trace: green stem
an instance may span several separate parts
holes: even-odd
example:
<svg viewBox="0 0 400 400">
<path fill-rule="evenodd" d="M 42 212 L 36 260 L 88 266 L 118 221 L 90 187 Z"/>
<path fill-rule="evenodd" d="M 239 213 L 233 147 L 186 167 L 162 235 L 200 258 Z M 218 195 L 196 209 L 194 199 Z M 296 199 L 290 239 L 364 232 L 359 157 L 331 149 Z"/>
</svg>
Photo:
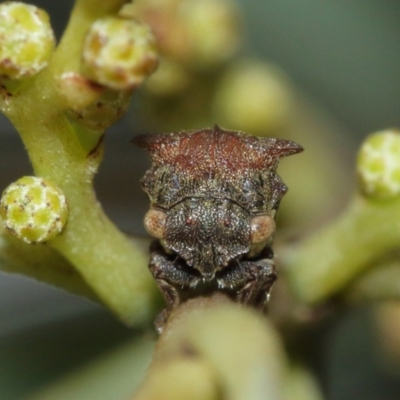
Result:
<svg viewBox="0 0 400 400">
<path fill-rule="evenodd" d="M 147 255 L 134 245 L 123 235 L 116 228 L 105 215 L 95 196 L 92 185 L 92 180 L 102 156 L 102 144 L 89 154 L 84 151 L 77 136 L 62 113 L 57 113 L 55 95 L 44 95 L 40 87 L 45 84 L 47 89 L 51 86 L 51 77 L 43 73 L 41 79 L 37 79 L 31 89 L 20 94 L 8 116 L 20 134 L 31 159 L 36 175 L 49 179 L 63 190 L 67 198 L 70 210 L 68 223 L 63 235 L 53 240 L 50 244 L 58 250 L 76 267 L 83 277 L 105 303 L 124 320 L 130 324 L 152 314 L 153 282 L 147 267 Z"/>
<path fill-rule="evenodd" d="M 30 245 L 6 233 L 1 228 L 0 239 L 0 269 L 6 272 L 22 274 L 53 285 L 74 294 L 83 296 L 93 301 L 100 302 L 98 297 L 82 278 L 76 269 L 63 257 L 55 250 L 45 245 Z"/>
<path fill-rule="evenodd" d="M 374 264 L 373 268 L 369 269 L 358 278 L 349 288 L 346 293 L 345 299 L 352 304 L 357 303 L 361 303 L 367 301 L 398 300 L 400 297 L 400 262 L 397 254 L 397 258 L 390 260 L 386 260 L 381 263 Z"/>
<path fill-rule="evenodd" d="M 70 21 L 64 33 L 61 41 L 53 56 L 50 68 L 55 76 L 59 76 L 66 72 L 80 72 L 80 62 L 84 40 L 93 22 L 108 15 L 117 13 L 122 6 L 126 3 L 126 0 L 77 0 L 71 14 Z"/>
<path fill-rule="evenodd" d="M 167 399 L 228 399 L 232 400 L 247 399 L 269 399 L 278 400 L 283 398 L 284 385 L 283 381 L 286 371 L 286 361 L 279 339 L 272 325 L 260 314 L 250 309 L 239 306 L 219 292 L 208 298 L 198 297 L 188 301 L 175 310 L 169 319 L 165 329 L 157 344 L 153 360 L 148 372 L 148 376 L 133 400 L 143 400 L 160 398 Z"/>
<path fill-rule="evenodd" d="M 400 198 L 386 201 L 373 201 L 360 197 L 356 197 L 341 217 L 329 226 L 316 233 L 312 236 L 280 254 L 283 266 L 289 282 L 300 300 L 309 303 L 317 303 L 342 289 L 362 271 L 370 265 L 371 261 L 398 247 L 400 242 Z"/>
<path fill-rule="evenodd" d="M 47 178 L 64 191 L 69 205 L 69 216 L 67 225 L 62 235 L 51 241 L 49 245 L 55 248 L 76 268 L 87 283 L 106 305 L 128 324 L 138 323 L 148 321 L 153 315 L 157 296 L 154 283 L 147 267 L 148 257 L 140 245 L 133 243 L 118 230 L 106 216 L 96 198 L 93 188 L 93 178 L 101 161 L 103 152 L 103 144 L 100 136 L 93 135 L 92 146 L 83 145 L 76 131 L 64 114 L 64 103 L 57 85 L 57 74 L 79 64 L 81 44 L 86 30 L 94 20 L 107 14 L 116 12 L 125 1 L 117 0 L 100 2 L 92 0 L 78 0 L 75 7 L 65 36 L 51 61 L 50 65 L 35 77 L 28 86 L 13 96 L 2 109 L 19 132 L 29 155 L 36 175 Z"/>
</svg>

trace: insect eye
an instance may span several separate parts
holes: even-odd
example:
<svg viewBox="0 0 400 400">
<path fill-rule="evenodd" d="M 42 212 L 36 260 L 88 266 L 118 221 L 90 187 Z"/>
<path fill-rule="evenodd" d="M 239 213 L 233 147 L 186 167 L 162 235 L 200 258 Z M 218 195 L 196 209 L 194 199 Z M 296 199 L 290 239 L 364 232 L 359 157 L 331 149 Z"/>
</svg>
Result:
<svg viewBox="0 0 400 400">
<path fill-rule="evenodd" d="M 254 244 L 260 243 L 265 241 L 272 236 L 275 231 L 275 221 L 271 216 L 267 215 L 260 215 L 252 218 L 251 223 L 251 243 Z"/>
<path fill-rule="evenodd" d="M 152 236 L 158 239 L 162 239 L 164 235 L 166 219 L 166 215 L 163 211 L 152 209 L 150 209 L 146 214 L 144 218 L 144 226 L 147 232 Z"/>
</svg>

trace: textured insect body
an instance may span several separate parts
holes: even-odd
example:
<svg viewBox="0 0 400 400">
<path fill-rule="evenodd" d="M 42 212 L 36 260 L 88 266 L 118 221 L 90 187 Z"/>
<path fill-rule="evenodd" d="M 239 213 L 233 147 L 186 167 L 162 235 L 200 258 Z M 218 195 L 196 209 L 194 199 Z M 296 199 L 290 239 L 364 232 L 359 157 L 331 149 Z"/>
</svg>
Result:
<svg viewBox="0 0 400 400">
<path fill-rule="evenodd" d="M 155 244 L 151 255 L 150 268 L 166 298 L 169 308 L 180 302 L 178 287 L 195 287 L 201 282 L 215 282 L 218 288 L 230 287 L 240 302 L 251 303 L 264 302 L 262 293 L 267 294 L 275 276 L 270 247 L 275 229 L 274 217 L 280 201 L 287 189 L 276 171 L 280 158 L 303 151 L 301 147 L 292 141 L 270 138 L 258 138 L 238 132 L 229 131 L 216 127 L 197 131 L 166 134 L 145 135 L 134 138 L 132 142 L 148 151 L 153 163 L 142 179 L 142 185 L 150 199 L 151 207 L 145 218 L 146 229 L 161 242 L 162 246 Z"/>
</svg>

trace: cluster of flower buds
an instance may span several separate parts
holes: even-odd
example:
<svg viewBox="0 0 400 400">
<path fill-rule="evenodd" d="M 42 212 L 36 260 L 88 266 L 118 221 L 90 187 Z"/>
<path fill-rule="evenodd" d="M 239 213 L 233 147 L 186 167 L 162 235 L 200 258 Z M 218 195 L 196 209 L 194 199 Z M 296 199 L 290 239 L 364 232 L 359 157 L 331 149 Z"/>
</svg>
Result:
<svg viewBox="0 0 400 400">
<path fill-rule="evenodd" d="M 3 220 L 5 228 L 13 235 L 28 243 L 42 243 L 52 239 L 59 235 L 66 224 L 68 216 L 68 206 L 65 196 L 61 190 L 52 183 L 40 177 L 26 176 L 9 185 L 4 191 L 0 203 L 0 214 Z"/>
<path fill-rule="evenodd" d="M 276 67 L 257 60 L 246 60 L 238 62 L 234 58 L 240 48 L 242 40 L 241 18 L 240 11 L 234 0 L 136 0 L 129 8 L 130 14 L 139 18 L 151 26 L 157 39 L 162 57 L 159 69 L 149 80 L 146 85 L 150 94 L 148 108 L 154 113 L 153 120 L 158 120 L 159 115 L 164 121 L 169 118 L 162 114 L 167 99 L 169 108 L 176 106 L 176 115 L 188 104 L 196 104 L 198 108 L 193 115 L 184 111 L 182 116 L 191 122 L 203 112 L 199 119 L 216 120 L 225 126 L 231 126 L 243 131 L 253 132 L 261 135 L 274 134 L 287 126 L 289 114 L 293 111 L 293 89 L 290 81 L 284 73 Z M 171 120 L 172 126 L 176 124 Z"/>
<path fill-rule="evenodd" d="M 237 52 L 241 44 L 240 14 L 233 0 L 136 0 L 132 5 L 125 6 L 123 10 L 124 14 L 139 18 L 151 27 L 156 37 L 162 60 L 156 73 L 148 80 L 147 87 L 149 92 L 159 98 L 163 98 L 180 95 L 193 85 L 196 75 L 215 71 L 233 57 Z"/>
<path fill-rule="evenodd" d="M 35 75 L 46 67 L 53 51 L 55 43 L 54 35 L 49 20 L 48 14 L 44 11 L 34 6 L 18 2 L 5 2 L 0 5 L 0 76 L 6 78 L 15 80 L 29 78 Z"/>
<path fill-rule="evenodd" d="M 122 16 L 110 16 L 94 22 L 87 35 L 83 46 L 80 72 L 65 72 L 58 80 L 60 91 L 66 101 L 68 117 L 73 121 L 93 132 L 103 133 L 106 128 L 116 122 L 124 113 L 128 107 L 132 90 L 143 82 L 156 68 L 158 64 L 158 56 L 155 37 L 148 26 L 139 22 L 135 19 Z"/>
<path fill-rule="evenodd" d="M 229 0 L 136 0 L 132 11 L 153 28 L 163 55 L 180 63 L 187 64 L 196 69 L 213 68 L 230 58 L 238 49 L 241 40 L 239 14 L 233 2 Z"/>
<path fill-rule="evenodd" d="M 400 131 L 393 129 L 388 129 L 371 135 L 364 141 L 359 152 L 357 163 L 357 169 L 361 190 L 367 197 L 374 199 L 390 199 L 400 195 Z"/>
</svg>

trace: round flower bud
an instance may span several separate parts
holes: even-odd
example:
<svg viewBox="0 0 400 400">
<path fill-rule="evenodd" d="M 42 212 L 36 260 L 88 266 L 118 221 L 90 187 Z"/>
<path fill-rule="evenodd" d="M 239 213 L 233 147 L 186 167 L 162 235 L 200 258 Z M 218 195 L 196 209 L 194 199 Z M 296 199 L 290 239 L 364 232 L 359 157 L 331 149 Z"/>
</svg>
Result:
<svg viewBox="0 0 400 400">
<path fill-rule="evenodd" d="M 369 197 L 379 199 L 388 199 L 400 195 L 400 131 L 392 129 L 388 130 L 382 131 L 369 136 L 362 145 L 358 155 L 357 164 L 357 171 L 362 192 Z"/>
<path fill-rule="evenodd" d="M 98 83 L 110 88 L 119 90 L 132 88 L 140 84 L 149 75 L 156 69 L 158 62 L 158 55 L 156 47 L 156 41 L 149 27 L 135 20 L 116 17 L 109 17 L 96 21 L 92 26 L 85 40 L 82 55 L 82 72 L 88 78 Z"/>
<path fill-rule="evenodd" d="M 46 67 L 53 50 L 55 43 L 54 35 L 49 22 L 49 17 L 46 12 L 34 6 L 18 2 L 5 2 L 0 5 L 0 75 L 12 79 L 19 79 L 31 77 Z"/>
<path fill-rule="evenodd" d="M 186 0 L 181 2 L 179 9 L 179 18 L 182 22 L 189 46 L 187 48 L 186 61 L 189 61 L 191 65 L 200 69 L 205 68 L 213 67 L 225 61 L 234 55 L 238 50 L 241 40 L 241 32 L 239 18 L 239 13 L 233 2 L 226 0 Z"/>
<path fill-rule="evenodd" d="M 67 221 L 68 213 L 68 208 L 65 196 L 61 190 L 48 181 L 39 177 L 30 176 L 26 176 L 9 185 L 4 191 L 0 203 L 0 214 L 3 219 L 5 227 L 10 233 L 28 243 L 42 243 L 54 238 L 61 233 Z"/>
<path fill-rule="evenodd" d="M 290 85 L 286 76 L 277 68 L 258 61 L 247 60 L 239 63 L 230 68 L 217 87 L 213 105 L 213 111 L 216 119 L 227 126 L 233 126 L 240 130 L 262 134 L 266 134 L 281 127 L 287 121 L 293 97 Z"/>
<path fill-rule="evenodd" d="M 191 69 L 203 71 L 215 68 L 230 59 L 238 50 L 242 41 L 241 22 L 240 13 L 234 1 L 230 0 L 135 0 L 133 5 L 125 6 L 122 12 L 126 15 L 135 15 L 151 26 L 156 37 L 161 53 L 174 61 Z"/>
</svg>

